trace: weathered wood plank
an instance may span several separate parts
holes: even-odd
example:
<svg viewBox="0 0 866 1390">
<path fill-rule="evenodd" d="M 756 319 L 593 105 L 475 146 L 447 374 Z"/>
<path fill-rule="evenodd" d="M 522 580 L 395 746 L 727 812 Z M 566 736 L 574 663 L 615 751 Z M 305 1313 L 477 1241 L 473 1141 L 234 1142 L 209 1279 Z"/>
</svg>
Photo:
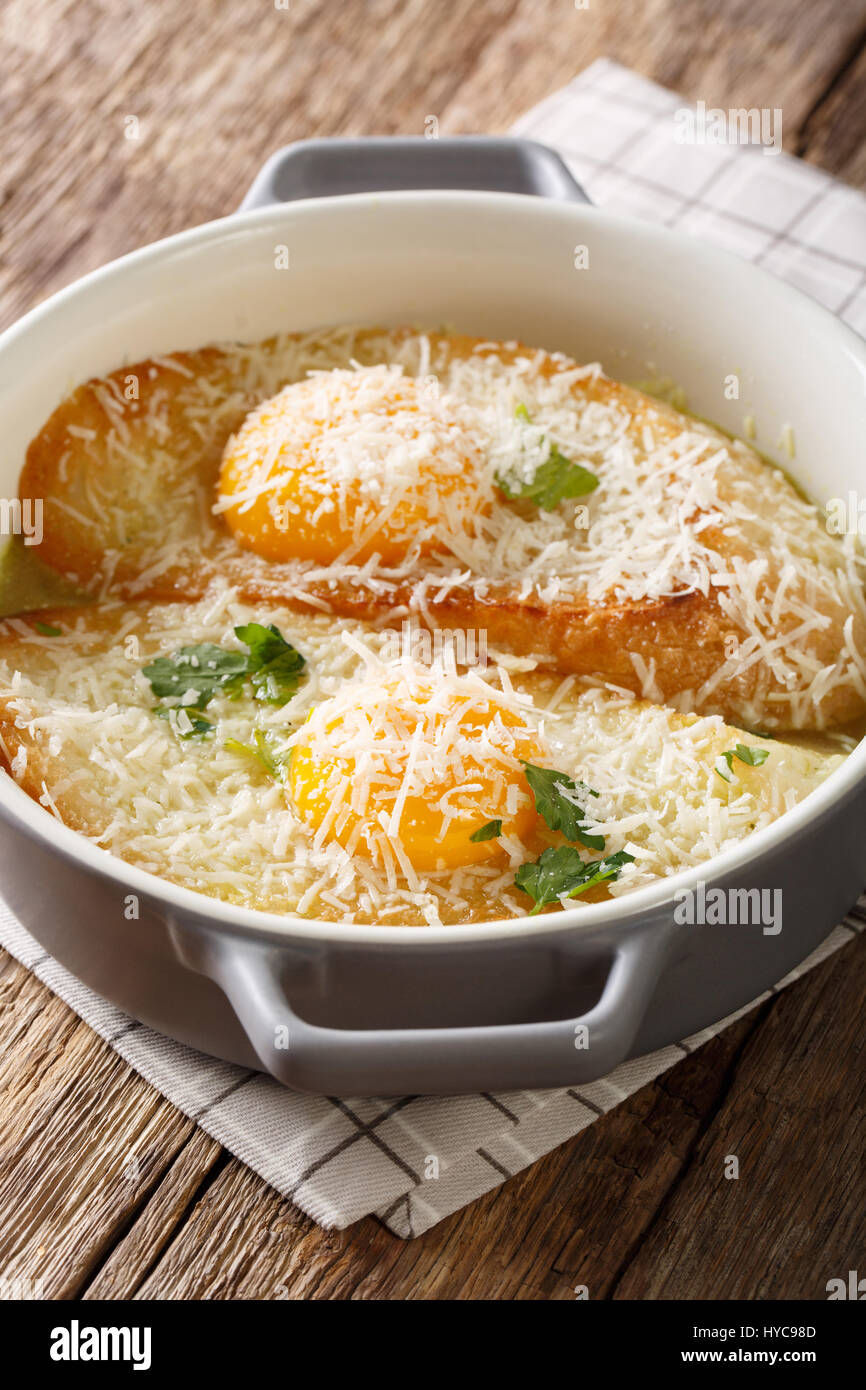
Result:
<svg viewBox="0 0 866 1390">
<path fill-rule="evenodd" d="M 225 1154 L 220 1145 L 203 1131 L 196 1128 L 168 1166 L 162 1179 L 150 1198 L 134 1216 L 131 1228 L 111 1252 L 92 1280 L 79 1294 L 82 1299 L 129 1299 L 146 1276 L 179 1225 L 183 1222 L 187 1209 L 201 1185 L 209 1177 Z"/>
<path fill-rule="evenodd" d="M 866 1117 L 861 1103 L 866 1051 L 862 1021 L 866 987 L 866 939 L 862 939 L 778 997 L 765 1025 L 750 1037 L 740 1062 L 736 1081 L 644 1242 L 615 1288 L 616 1298 L 826 1298 L 826 1281 L 863 1265 L 863 1175 L 866 1170 Z M 725 1163 L 730 1154 L 739 1159 L 739 1179 L 725 1179 Z"/>
<path fill-rule="evenodd" d="M 861 189 L 866 187 L 866 32 L 855 54 L 826 95 L 808 116 L 799 134 L 796 153 Z"/>
<path fill-rule="evenodd" d="M 71 1011 L 17 964 L 0 977 L 0 1266 L 0 1277 L 41 1282 L 46 1298 L 71 1297 L 145 1199 L 192 1132 L 194 1125 L 137 1075 Z"/>
</svg>

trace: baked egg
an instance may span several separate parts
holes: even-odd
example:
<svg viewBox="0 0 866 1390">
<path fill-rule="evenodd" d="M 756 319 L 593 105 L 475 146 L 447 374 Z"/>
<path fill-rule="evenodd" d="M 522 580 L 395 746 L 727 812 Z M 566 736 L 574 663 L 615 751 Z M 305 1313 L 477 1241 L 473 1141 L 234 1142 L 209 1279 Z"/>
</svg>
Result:
<svg viewBox="0 0 866 1390">
<path fill-rule="evenodd" d="M 374 677 L 319 705 L 293 741 L 289 780 L 294 805 L 301 819 L 313 828 L 318 839 L 338 842 L 351 854 L 364 853 L 376 863 L 422 872 L 459 868 L 503 855 L 506 843 L 529 839 L 537 818 L 523 764 L 539 762 L 544 756 L 542 741 L 513 700 L 508 702 L 481 679 L 409 668 L 384 680 Z M 484 835 L 487 826 L 495 826 L 497 834 Z"/>
<path fill-rule="evenodd" d="M 470 530 L 483 501 L 479 486 L 483 470 L 478 426 L 468 405 L 438 394 L 435 384 L 407 376 L 396 366 L 324 371 L 292 384 L 251 412 L 226 446 L 220 471 L 216 508 L 240 544 L 271 561 L 307 560 L 319 565 L 365 563 L 375 555 L 385 567 L 401 563 L 410 547 L 422 555 L 446 548 L 443 539 L 448 530 Z"/>
</svg>

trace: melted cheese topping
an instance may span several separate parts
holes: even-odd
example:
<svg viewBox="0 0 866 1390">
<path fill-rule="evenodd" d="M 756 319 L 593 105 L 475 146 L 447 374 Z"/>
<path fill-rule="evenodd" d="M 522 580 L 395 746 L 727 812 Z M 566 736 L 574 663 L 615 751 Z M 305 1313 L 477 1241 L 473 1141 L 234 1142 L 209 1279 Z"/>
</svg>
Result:
<svg viewBox="0 0 866 1390">
<path fill-rule="evenodd" d="M 481 817 L 515 814 L 511 832 L 488 859 L 443 870 L 416 868 L 395 853 L 376 861 L 310 822 L 281 783 L 236 743 L 254 747 L 256 728 L 266 733 L 276 756 L 303 745 L 329 756 L 328 711 L 369 708 L 371 682 L 417 691 L 420 678 L 411 655 L 391 656 L 389 635 L 360 624 L 242 604 L 224 587 L 198 604 L 108 605 L 80 612 L 59 637 L 45 637 L 21 619 L 3 623 L 0 676 L 3 751 L 13 774 L 45 807 L 113 854 L 188 888 L 249 907 L 335 920 L 406 924 L 476 921 L 525 915 L 531 901 L 513 885 L 516 867 L 540 853 L 535 829 L 518 821 L 523 795 L 511 778 L 519 730 L 543 749 L 543 764 L 561 769 L 599 792 L 586 806 L 591 829 L 606 836 L 606 854 L 624 848 L 636 857 L 609 890 L 615 897 L 727 850 L 792 807 L 842 761 L 843 738 L 836 755 L 742 734 L 715 717 L 684 716 L 605 687 L 500 665 L 462 674 L 446 664 L 435 674 L 446 722 L 469 683 L 471 708 L 488 717 L 483 777 L 491 782 L 468 806 Z M 198 641 L 235 646 L 233 627 L 252 620 L 274 624 L 307 656 L 306 674 L 295 696 L 281 708 L 218 697 L 206 709 L 216 728 L 206 740 L 182 739 L 152 712 L 155 697 L 140 668 L 155 655 Z M 426 778 L 459 781 L 453 738 L 440 750 L 425 748 L 428 767 L 410 767 L 409 736 L 382 809 L 396 845 L 407 802 Z M 730 785 L 715 772 L 720 754 L 740 741 L 765 748 L 770 756 L 760 769 L 735 762 Z M 352 733 L 352 755 L 360 761 L 371 740 Z"/>
<path fill-rule="evenodd" d="M 769 469 L 745 446 L 647 399 L 613 389 L 597 368 L 490 343 L 462 355 L 425 336 L 335 331 L 225 350 L 213 375 L 193 373 L 178 359 L 158 359 L 143 415 L 110 378 L 94 389 L 110 423 L 106 436 L 72 423 L 60 475 L 75 444 L 77 490 L 51 502 L 78 527 L 111 536 L 99 549 L 104 602 L 49 639 L 18 619 L 4 624 L 0 684 L 3 749 L 13 774 L 46 808 L 109 851 L 184 886 L 251 907 L 338 920 L 404 924 L 468 921 L 523 915 L 531 903 L 514 885 L 514 871 L 556 840 L 537 819 L 521 770 L 523 758 L 563 771 L 599 793 L 585 806 L 590 829 L 635 858 L 605 891 L 616 897 L 729 849 L 800 801 L 838 763 L 850 744 L 840 737 L 838 754 L 760 738 L 688 711 L 731 677 L 754 668 L 773 676 L 777 691 L 757 683 L 751 725 L 808 725 L 819 700 L 841 685 L 866 698 L 862 556 L 855 538 L 831 538 L 778 470 Z M 545 675 L 525 656 L 469 671 L 445 660 L 424 671 L 412 655 L 390 656 L 388 635 L 353 621 L 306 617 L 266 602 L 247 607 L 222 583 L 197 604 L 125 606 L 110 598 L 113 574 L 135 546 L 148 558 L 138 585 L 235 564 L 239 546 L 263 593 L 276 567 L 283 596 L 328 609 L 327 593 L 342 584 L 382 599 L 382 622 L 421 613 L 453 591 L 605 606 L 697 593 L 715 598 L 736 639 L 729 656 L 699 690 L 682 690 L 675 709 L 662 707 L 653 657 L 631 656 L 645 701 L 598 682 Z M 214 733 L 198 741 L 152 715 L 154 696 L 140 669 L 152 655 L 204 640 L 234 646 L 234 624 L 273 621 L 309 660 L 298 693 L 281 709 L 218 697 L 207 707 Z M 597 489 L 550 512 L 504 497 L 496 477 L 529 484 L 554 448 L 598 477 Z M 719 758 L 741 741 L 769 752 L 759 769 L 735 761 L 730 784 L 719 776 Z M 252 755 L 258 733 L 288 771 L 285 784 Z M 847 612 L 839 653 L 817 655 L 817 639 L 839 620 Z M 472 832 L 498 818 L 503 834 L 475 843 Z M 213 473 L 221 460 L 220 488 L 214 508 Z"/>
<path fill-rule="evenodd" d="M 250 576 L 267 592 L 327 609 L 327 589 L 340 585 L 372 593 L 398 616 L 408 608 L 429 619 L 429 604 L 461 589 L 483 599 L 502 592 L 548 604 L 571 600 L 606 606 L 695 593 L 715 597 L 734 638 L 729 656 L 703 685 L 679 693 L 679 709 L 704 708 L 725 683 L 755 671 L 754 693 L 737 697 L 740 720 L 756 727 L 820 726 L 819 703 L 840 688 L 866 703 L 866 620 L 862 550 L 855 537 L 830 537 L 813 508 L 747 446 L 646 397 L 611 391 L 599 367 L 491 342 L 462 355 L 425 336 L 339 329 L 226 350 L 218 374 L 194 377 L 172 358 L 160 362 L 182 378 L 171 403 L 160 388 L 150 395 L 144 421 L 120 397 L 113 379 L 98 389 L 110 421 L 107 462 L 123 469 L 125 494 L 120 500 L 97 466 L 82 477 L 86 513 L 63 500 L 54 503 L 86 528 L 104 517 L 117 535 L 100 560 L 105 592 L 131 543 L 147 542 L 141 591 L 180 569 L 220 573 L 236 553 L 236 536 L 249 548 Z M 547 511 L 506 500 L 495 484 L 496 474 L 529 481 L 554 447 L 598 476 L 596 491 Z M 221 450 L 232 429 L 217 509 L 236 533 L 231 537 L 208 528 L 214 497 L 184 460 L 190 448 Z M 638 656 L 634 664 L 648 699 L 658 694 L 652 663 Z M 848 614 L 842 648 L 829 654 L 821 634 Z M 402 448 L 386 412 L 369 406 L 389 396 L 401 418 Z M 280 415 L 273 438 L 263 426 L 274 411 Z M 531 423 L 514 417 L 517 405 L 525 406 Z"/>
</svg>

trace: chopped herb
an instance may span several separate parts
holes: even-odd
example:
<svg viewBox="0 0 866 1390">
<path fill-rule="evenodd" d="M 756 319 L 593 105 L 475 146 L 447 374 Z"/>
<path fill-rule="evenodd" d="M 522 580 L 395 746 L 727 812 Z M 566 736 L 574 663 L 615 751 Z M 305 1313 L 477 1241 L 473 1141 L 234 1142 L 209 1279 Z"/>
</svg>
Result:
<svg viewBox="0 0 866 1390">
<path fill-rule="evenodd" d="M 179 738 L 184 740 L 208 735 L 213 729 L 213 724 L 199 713 L 196 706 L 191 707 L 175 706 L 157 706 L 154 710 L 156 716 L 167 720 Z"/>
<path fill-rule="evenodd" d="M 267 627 L 255 622 L 235 627 L 235 634 L 249 649 L 247 670 L 257 699 L 279 705 L 286 703 L 297 691 L 301 675 L 306 664 L 305 658 L 285 639 L 274 624 Z"/>
<path fill-rule="evenodd" d="M 281 754 L 273 752 L 270 745 L 271 741 L 266 731 L 257 728 L 254 733 L 255 746 L 245 744 L 235 739 L 227 739 L 224 746 L 229 749 L 255 758 L 275 781 L 285 783 L 292 750 Z"/>
<path fill-rule="evenodd" d="M 249 679 L 255 698 L 273 704 L 282 705 L 296 693 L 306 660 L 282 635 L 274 625 L 267 627 L 254 622 L 234 628 L 235 633 L 249 651 L 229 651 L 210 643 L 187 646 L 167 656 L 158 657 L 142 669 L 156 696 L 179 701 L 172 709 L 203 710 L 216 695 L 221 694 L 235 700 L 241 695 L 245 680 Z M 164 707 L 156 711 L 165 718 Z"/>
<path fill-rule="evenodd" d="M 242 652 L 227 651 L 208 642 L 184 647 L 169 656 L 161 656 L 143 668 L 143 673 L 150 683 L 155 694 L 161 698 L 182 698 L 192 691 L 196 693 L 195 708 L 203 709 L 216 694 L 221 693 L 233 698 L 240 696 L 248 659 Z"/>
<path fill-rule="evenodd" d="M 500 836 L 502 829 L 502 819 L 495 819 L 488 822 L 472 833 L 469 838 L 471 842 L 478 843 L 486 841 Z"/>
<path fill-rule="evenodd" d="M 770 751 L 764 749 L 749 747 L 743 744 L 737 744 L 734 750 L 734 755 L 739 760 L 748 765 L 756 767 L 761 766 L 768 759 Z"/>
<path fill-rule="evenodd" d="M 732 750 L 725 750 L 720 755 L 720 759 L 725 761 L 730 773 L 733 769 L 733 759 L 735 758 L 747 765 L 755 767 L 761 766 L 769 758 L 770 750 L 750 747 L 740 743 Z M 732 782 L 733 778 L 717 764 L 715 768 L 716 773 L 726 782 Z"/>
<path fill-rule="evenodd" d="M 524 770 L 527 781 L 534 795 L 536 809 L 552 830 L 559 831 L 569 840 L 578 842 L 591 849 L 603 850 L 605 843 L 604 836 L 592 834 L 588 831 L 585 810 L 574 800 L 564 795 L 563 792 L 577 793 L 580 789 L 597 798 L 598 793 L 581 783 L 577 783 L 564 772 L 553 769 L 546 769 L 524 762 Z"/>
<path fill-rule="evenodd" d="M 625 851 L 619 851 L 603 859 L 592 861 L 584 860 L 573 846 L 546 849 L 537 861 L 522 865 L 515 875 L 515 885 L 534 900 L 534 906 L 529 915 L 536 915 L 548 904 L 566 898 L 574 898 L 603 882 L 611 882 L 618 878 L 623 866 L 635 858 Z"/>
<path fill-rule="evenodd" d="M 62 628 L 38 621 L 35 624 L 36 629 L 40 634 L 45 636 L 54 637 L 62 635 Z"/>
<path fill-rule="evenodd" d="M 599 484 L 599 478 L 589 470 L 565 457 L 555 443 L 551 443 L 548 457 L 535 471 L 531 481 L 517 481 L 503 474 L 496 474 L 496 483 L 508 500 L 528 500 L 544 510 L 553 510 L 565 499 L 584 496 L 593 491 Z M 525 406 L 521 404 L 516 408 L 515 416 L 527 424 L 531 424 L 531 419 Z"/>
</svg>

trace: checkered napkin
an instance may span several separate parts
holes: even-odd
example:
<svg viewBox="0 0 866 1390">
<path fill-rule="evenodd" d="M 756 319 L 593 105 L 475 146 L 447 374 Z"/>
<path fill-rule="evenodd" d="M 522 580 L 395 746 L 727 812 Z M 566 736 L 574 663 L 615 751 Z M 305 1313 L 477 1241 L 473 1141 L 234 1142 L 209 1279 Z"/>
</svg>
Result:
<svg viewBox="0 0 866 1390">
<path fill-rule="evenodd" d="M 717 1033 L 739 1014 L 657 1053 L 624 1064 L 604 1080 L 566 1090 L 398 1100 L 313 1098 L 291 1094 L 267 1077 L 198 1054 L 144 1028 L 87 989 L 43 951 L 0 900 L 0 943 L 61 997 L 155 1087 L 219 1141 L 322 1225 L 341 1228 L 373 1212 L 399 1237 L 416 1236 L 570 1138 Z M 596 203 L 704 236 L 742 254 L 806 290 L 866 333 L 866 199 L 795 159 L 736 146 L 681 145 L 674 142 L 674 113 L 683 106 L 679 98 L 611 63 L 602 60 L 524 117 L 514 131 L 558 148 Z M 865 898 L 812 956 L 775 988 L 779 990 L 847 942 L 866 925 Z"/>
</svg>

